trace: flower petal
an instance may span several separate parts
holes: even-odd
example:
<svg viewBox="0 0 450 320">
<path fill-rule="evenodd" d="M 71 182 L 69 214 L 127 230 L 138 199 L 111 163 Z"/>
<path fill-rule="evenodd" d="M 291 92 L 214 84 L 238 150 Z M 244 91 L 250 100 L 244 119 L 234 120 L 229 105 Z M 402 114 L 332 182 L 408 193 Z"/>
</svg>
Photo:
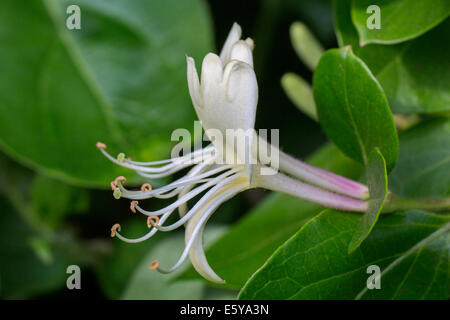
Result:
<svg viewBox="0 0 450 320">
<path fill-rule="evenodd" d="M 234 43 L 238 41 L 241 38 L 242 30 L 238 23 L 234 23 L 229 33 L 221 51 L 220 55 L 220 59 L 221 59 L 223 64 L 226 65 L 230 60 L 230 56 L 232 47 Z"/>
<path fill-rule="evenodd" d="M 192 101 L 192 102 L 195 107 L 195 108 L 199 108 L 203 106 L 203 103 L 200 90 L 200 86 L 198 74 L 196 68 L 194 59 L 190 57 L 186 56 L 187 64 L 187 78 L 189 91 Z"/>
<path fill-rule="evenodd" d="M 223 67 L 222 63 L 220 59 L 216 54 L 212 53 L 208 53 L 203 60 L 202 66 L 201 79 L 201 91 L 204 104 L 205 108 L 211 109 L 215 106 L 216 100 L 221 98 L 221 90 L 220 86 L 222 79 L 223 71 Z"/>
<path fill-rule="evenodd" d="M 217 194 L 204 204 L 194 216 L 190 219 L 186 225 L 185 242 L 188 243 L 192 236 L 196 236 L 192 247 L 189 252 L 189 257 L 192 264 L 199 274 L 203 276 L 207 280 L 218 283 L 225 283 L 225 281 L 216 274 L 209 265 L 207 261 L 203 247 L 203 230 L 209 218 L 221 204 L 245 189 L 249 187 L 247 177 L 237 177 L 237 179 L 232 181 L 217 192 Z M 194 235 L 194 230 L 198 225 L 201 222 L 200 230 L 201 231 Z"/>
<path fill-rule="evenodd" d="M 246 63 L 253 67 L 253 60 L 252 49 L 248 41 L 240 40 L 239 39 L 232 47 L 230 56 L 230 60 L 238 60 Z"/>
</svg>

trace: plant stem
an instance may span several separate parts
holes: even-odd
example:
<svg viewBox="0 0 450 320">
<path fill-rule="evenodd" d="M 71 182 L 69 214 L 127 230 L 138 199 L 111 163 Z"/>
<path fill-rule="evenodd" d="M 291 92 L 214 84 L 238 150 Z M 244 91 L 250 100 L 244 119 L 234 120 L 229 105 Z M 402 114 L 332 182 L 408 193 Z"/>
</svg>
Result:
<svg viewBox="0 0 450 320">
<path fill-rule="evenodd" d="M 383 209 L 382 213 L 389 213 L 397 211 L 413 209 L 426 210 L 441 211 L 450 210 L 450 197 L 434 199 L 412 199 L 402 198 L 394 195 L 390 193 L 387 199 Z"/>
<path fill-rule="evenodd" d="M 252 180 L 255 187 L 259 187 L 274 191 L 280 192 L 294 196 L 298 198 L 313 202 L 323 206 L 340 210 L 358 212 L 365 212 L 369 204 L 365 201 L 351 198 L 324 190 L 301 182 L 281 173 L 278 173 L 274 175 L 255 175 Z"/>
<path fill-rule="evenodd" d="M 265 139 L 259 136 L 258 141 L 260 148 L 269 149 L 279 155 L 279 169 L 283 172 L 308 183 L 329 191 L 354 198 L 364 200 L 369 199 L 369 194 L 368 187 L 365 185 L 334 173 L 311 165 L 301 161 L 283 152 L 277 147 L 268 143 Z"/>
</svg>

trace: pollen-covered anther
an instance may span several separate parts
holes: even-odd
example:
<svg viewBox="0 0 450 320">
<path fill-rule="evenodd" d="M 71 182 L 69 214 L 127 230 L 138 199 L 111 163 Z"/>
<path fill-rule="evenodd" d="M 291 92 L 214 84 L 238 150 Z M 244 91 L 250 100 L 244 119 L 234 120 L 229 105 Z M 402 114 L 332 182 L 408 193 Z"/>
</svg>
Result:
<svg viewBox="0 0 450 320">
<path fill-rule="evenodd" d="M 124 162 L 126 158 L 125 159 L 125 154 L 123 153 L 119 153 L 117 156 L 117 160 L 121 163 L 122 163 Z"/>
<path fill-rule="evenodd" d="M 159 265 L 159 261 L 157 260 L 155 260 L 155 262 L 154 260 L 149 268 L 150 270 L 154 270 L 158 269 Z"/>
<path fill-rule="evenodd" d="M 121 190 L 119 188 L 115 188 L 113 192 L 113 197 L 118 200 L 119 199 L 121 198 L 122 194 Z"/>
<path fill-rule="evenodd" d="M 107 148 L 106 144 L 105 144 L 101 142 L 97 142 L 96 145 L 97 148 L 100 149 L 105 149 Z"/>
<path fill-rule="evenodd" d="M 119 183 L 120 182 L 125 182 L 126 180 L 127 179 L 123 176 L 119 176 L 114 179 L 114 183 L 117 187 Z"/>
<path fill-rule="evenodd" d="M 113 180 L 110 184 L 112 190 L 115 191 L 115 190 L 118 186 L 120 181 L 126 182 L 126 178 L 122 176 L 119 176 Z"/>
<path fill-rule="evenodd" d="M 120 224 L 117 224 L 117 223 L 113 225 L 111 229 L 111 237 L 115 237 L 116 233 L 116 231 L 120 231 L 121 229 L 121 228 Z"/>
<path fill-rule="evenodd" d="M 159 217 L 157 216 L 149 216 L 147 219 L 147 225 L 150 229 L 153 225 L 154 226 L 158 225 L 159 221 Z"/>
<path fill-rule="evenodd" d="M 130 206 L 130 210 L 134 213 L 136 213 L 136 208 L 135 208 L 138 203 L 138 201 L 134 200 L 132 202 L 131 200 Z"/>
<path fill-rule="evenodd" d="M 142 185 L 141 188 L 141 192 L 150 192 L 152 189 L 151 185 L 147 183 L 146 183 Z"/>
</svg>

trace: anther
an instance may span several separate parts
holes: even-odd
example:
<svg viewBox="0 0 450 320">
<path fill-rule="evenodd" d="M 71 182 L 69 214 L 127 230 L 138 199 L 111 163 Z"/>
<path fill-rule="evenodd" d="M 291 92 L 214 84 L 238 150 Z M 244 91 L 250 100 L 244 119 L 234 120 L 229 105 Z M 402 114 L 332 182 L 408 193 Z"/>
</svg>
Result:
<svg viewBox="0 0 450 320">
<path fill-rule="evenodd" d="M 156 270 L 159 266 L 159 262 L 160 261 L 156 260 L 155 261 L 154 260 L 149 268 L 151 270 Z"/>
<path fill-rule="evenodd" d="M 126 178 L 122 176 L 119 176 L 113 180 L 110 184 L 112 190 L 115 191 L 115 190 L 119 183 L 121 181 L 125 182 L 126 180 Z"/>
<path fill-rule="evenodd" d="M 125 182 L 126 180 L 127 179 L 123 176 L 119 176 L 114 179 L 114 183 L 117 187 L 120 181 Z"/>
<path fill-rule="evenodd" d="M 134 200 L 132 202 L 131 200 L 130 206 L 130 210 L 134 213 L 136 213 L 136 208 L 135 208 L 138 203 L 138 201 Z"/>
<path fill-rule="evenodd" d="M 117 160 L 121 163 L 125 161 L 125 154 L 123 153 L 119 153 L 117 157 Z"/>
<path fill-rule="evenodd" d="M 152 189 L 151 185 L 147 183 L 146 183 L 142 185 L 141 188 L 141 192 L 150 192 Z"/>
<path fill-rule="evenodd" d="M 104 143 L 100 142 L 97 142 L 96 145 L 97 148 L 100 149 L 106 149 L 107 147 Z"/>
<path fill-rule="evenodd" d="M 150 229 L 153 225 L 154 226 L 158 225 L 159 221 L 159 217 L 157 216 L 149 216 L 147 219 L 147 225 Z"/>
<path fill-rule="evenodd" d="M 121 230 L 121 228 L 120 224 L 117 224 L 117 223 L 113 225 L 111 229 L 111 237 L 115 237 L 116 233 L 116 230 L 119 231 Z"/>
<path fill-rule="evenodd" d="M 115 188 L 113 192 L 113 194 L 114 198 L 118 200 L 119 199 L 120 199 L 122 195 L 120 190 L 119 188 Z"/>
</svg>

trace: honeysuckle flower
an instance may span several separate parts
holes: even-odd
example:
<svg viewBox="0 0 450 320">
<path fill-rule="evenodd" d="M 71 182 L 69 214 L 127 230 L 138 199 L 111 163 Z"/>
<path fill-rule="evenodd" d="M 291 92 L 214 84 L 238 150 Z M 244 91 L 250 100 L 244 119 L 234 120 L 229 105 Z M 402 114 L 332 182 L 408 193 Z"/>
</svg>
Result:
<svg viewBox="0 0 450 320">
<path fill-rule="evenodd" d="M 106 145 L 98 142 L 97 146 L 105 156 L 118 165 L 134 170 L 138 174 L 146 178 L 155 179 L 168 176 L 183 169 L 191 167 L 186 175 L 162 187 L 153 190 L 149 183 L 142 184 L 141 190 L 130 190 L 124 187 L 125 177 L 118 177 L 111 184 L 115 198 L 127 198 L 132 200 L 130 206 L 132 212 L 139 212 L 147 216 L 147 224 L 150 230 L 146 235 L 136 239 L 128 239 L 120 233 L 120 224 L 115 224 L 111 230 L 111 236 L 115 236 L 124 241 L 133 243 L 147 240 L 158 231 L 170 231 L 185 225 L 185 248 L 178 261 L 169 269 L 162 268 L 157 260 L 149 267 L 164 273 L 175 271 L 188 257 L 199 274 L 211 281 L 221 283 L 225 282 L 211 268 L 206 259 L 202 243 L 202 234 L 206 223 L 212 214 L 221 204 L 244 190 L 259 187 L 286 193 L 330 207 L 338 209 L 364 212 L 367 208 L 367 202 L 360 200 L 367 198 L 367 187 L 356 182 L 304 163 L 287 155 L 274 148 L 280 155 L 279 165 L 282 172 L 275 172 L 271 175 L 261 174 L 263 168 L 267 168 L 260 160 L 255 148 L 257 143 L 263 146 L 272 147 L 263 139 L 257 136 L 254 128 L 258 94 L 258 88 L 253 66 L 252 50 L 254 45 L 251 39 L 241 40 L 241 27 L 235 23 L 230 32 L 219 56 L 213 53 L 208 53 L 203 60 L 200 80 L 197 72 L 194 59 L 187 57 L 187 76 L 189 91 L 195 110 L 210 141 L 211 145 L 182 156 L 160 161 L 139 162 L 128 159 L 121 153 L 115 158 L 106 151 Z M 171 198 L 178 197 L 173 203 L 159 210 L 148 211 L 138 203 L 142 200 L 152 198 Z M 229 129 L 250 132 L 242 149 L 238 148 L 226 138 Z M 178 208 L 180 219 L 170 225 L 165 225 L 166 221 Z M 189 210 L 186 202 L 201 194 L 203 195 Z M 303 181 L 287 176 L 284 172 Z M 233 156 L 223 158 L 225 154 Z"/>
</svg>

